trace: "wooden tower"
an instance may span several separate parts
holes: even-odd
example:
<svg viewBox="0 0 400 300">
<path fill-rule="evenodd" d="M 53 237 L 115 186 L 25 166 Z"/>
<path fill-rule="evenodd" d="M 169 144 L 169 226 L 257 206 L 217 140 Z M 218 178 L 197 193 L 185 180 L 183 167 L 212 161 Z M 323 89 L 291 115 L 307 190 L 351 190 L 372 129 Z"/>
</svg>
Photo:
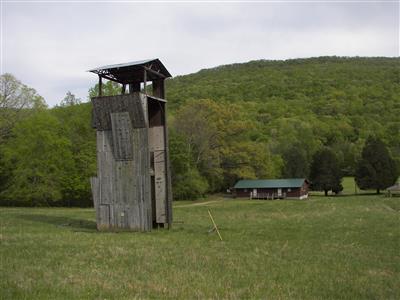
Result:
<svg viewBox="0 0 400 300">
<path fill-rule="evenodd" d="M 99 76 L 99 95 L 91 99 L 93 106 L 93 116 L 92 125 L 97 131 L 97 177 L 91 177 L 91 183 L 98 230 L 126 229 L 140 231 L 147 231 L 159 227 L 170 227 L 172 223 L 172 197 L 168 150 L 168 140 L 166 118 L 166 106 L 164 80 L 171 76 L 159 59 L 151 59 L 135 62 L 106 66 L 90 70 Z M 111 96 L 102 96 L 102 78 L 121 83 L 121 95 Z M 151 81 L 152 93 L 148 95 L 146 84 Z"/>
</svg>

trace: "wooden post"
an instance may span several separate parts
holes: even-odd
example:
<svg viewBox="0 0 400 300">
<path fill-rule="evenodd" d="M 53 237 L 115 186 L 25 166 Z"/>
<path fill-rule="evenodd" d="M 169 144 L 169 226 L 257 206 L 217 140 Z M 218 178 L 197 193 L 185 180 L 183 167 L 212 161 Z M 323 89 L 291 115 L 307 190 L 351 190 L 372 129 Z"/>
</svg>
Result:
<svg viewBox="0 0 400 300">
<path fill-rule="evenodd" d="M 146 86 L 147 80 L 147 72 L 144 68 L 144 94 L 147 94 Z"/>
<path fill-rule="evenodd" d="M 129 84 L 129 93 L 140 92 L 140 82 L 133 82 L 135 83 Z"/>
<path fill-rule="evenodd" d="M 172 218 L 173 220 L 172 211 L 172 201 L 173 197 L 172 193 L 172 189 L 171 172 L 169 156 L 169 143 L 167 121 L 167 106 L 165 103 L 164 108 L 164 123 L 165 121 L 164 128 L 165 146 L 164 159 L 166 163 L 166 209 L 168 228 L 169 230 L 172 226 Z"/>
<path fill-rule="evenodd" d="M 153 93 L 154 96 L 157 97 L 164 99 L 165 99 L 164 83 L 164 79 L 157 79 L 152 81 Z"/>
<path fill-rule="evenodd" d="M 126 90 L 126 84 L 122 84 L 122 87 L 121 94 L 125 94 Z"/>
<path fill-rule="evenodd" d="M 102 78 L 100 74 L 99 76 L 99 80 L 98 89 L 99 87 L 98 96 L 101 97 L 102 95 Z"/>
</svg>

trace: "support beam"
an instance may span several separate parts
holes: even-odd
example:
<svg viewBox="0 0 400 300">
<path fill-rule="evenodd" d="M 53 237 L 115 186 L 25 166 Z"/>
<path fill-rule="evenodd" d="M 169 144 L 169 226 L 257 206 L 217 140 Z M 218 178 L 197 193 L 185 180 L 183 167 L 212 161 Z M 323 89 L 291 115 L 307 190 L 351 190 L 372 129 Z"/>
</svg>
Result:
<svg viewBox="0 0 400 300">
<path fill-rule="evenodd" d="M 153 93 L 154 96 L 159 98 L 164 99 L 165 98 L 165 94 L 164 79 L 157 79 L 152 81 Z"/>
<path fill-rule="evenodd" d="M 166 78 L 166 76 L 156 71 L 151 69 L 152 68 L 144 67 L 145 70 L 159 77 L 160 78 Z"/>
<path fill-rule="evenodd" d="M 131 84 L 129 84 L 129 93 L 138 92 L 140 92 L 140 82 L 135 82 Z"/>
<path fill-rule="evenodd" d="M 99 82 L 98 87 L 99 91 L 98 92 L 98 96 L 101 97 L 102 95 L 102 77 L 103 76 L 99 75 Z"/>
<path fill-rule="evenodd" d="M 144 94 L 147 94 L 146 84 L 147 82 L 147 72 L 145 67 L 144 72 L 144 80 L 143 78 L 144 84 Z"/>
<path fill-rule="evenodd" d="M 165 119 L 164 128 L 165 153 L 164 151 L 165 156 L 164 159 L 165 159 L 166 173 L 166 194 L 167 198 L 166 205 L 166 214 L 167 218 L 168 228 L 169 230 L 172 226 L 173 219 L 172 210 L 172 198 L 173 200 L 172 189 L 170 159 L 169 155 L 168 130 L 167 117 L 166 119 L 167 113 L 167 105 L 164 105 L 164 121 Z"/>
<path fill-rule="evenodd" d="M 125 94 L 126 90 L 126 84 L 122 84 L 121 94 Z"/>
</svg>

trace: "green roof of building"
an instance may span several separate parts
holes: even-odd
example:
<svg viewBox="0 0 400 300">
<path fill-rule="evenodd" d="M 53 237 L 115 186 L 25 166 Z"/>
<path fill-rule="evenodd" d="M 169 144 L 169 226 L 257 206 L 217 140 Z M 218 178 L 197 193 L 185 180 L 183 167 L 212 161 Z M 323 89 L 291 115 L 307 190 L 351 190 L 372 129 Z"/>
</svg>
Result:
<svg viewBox="0 0 400 300">
<path fill-rule="evenodd" d="M 240 180 L 236 183 L 234 187 L 235 189 L 246 188 L 294 188 L 301 187 L 306 179 L 304 178 L 297 178 L 293 179 L 276 179 L 254 180 Z"/>
</svg>

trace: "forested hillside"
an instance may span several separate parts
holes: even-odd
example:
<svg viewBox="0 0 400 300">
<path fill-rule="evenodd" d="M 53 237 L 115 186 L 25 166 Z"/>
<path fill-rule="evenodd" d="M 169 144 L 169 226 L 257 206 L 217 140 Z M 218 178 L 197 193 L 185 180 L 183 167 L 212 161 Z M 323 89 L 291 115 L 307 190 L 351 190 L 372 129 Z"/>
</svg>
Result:
<svg viewBox="0 0 400 300">
<path fill-rule="evenodd" d="M 337 155 L 344 174 L 352 175 L 366 138 L 371 135 L 381 138 L 389 148 L 393 156 L 399 160 L 400 153 L 400 58 L 350 58 L 322 57 L 318 58 L 278 61 L 253 61 L 248 63 L 228 65 L 205 70 L 190 75 L 177 77 L 167 82 L 167 93 L 170 110 L 177 116 L 182 108 L 199 99 L 210 99 L 216 102 L 222 110 L 235 107 L 237 117 L 252 123 L 249 140 L 267 145 L 270 154 L 274 159 L 273 175 L 290 177 L 307 176 L 310 162 L 313 153 L 323 146 L 333 149 Z M 280 170 L 277 175 L 276 169 Z"/>
<path fill-rule="evenodd" d="M 400 162 L 400 58 L 347 58 L 325 57 L 281 61 L 254 61 L 247 63 L 222 66 L 167 80 L 167 90 L 169 129 L 174 195 L 176 199 L 190 199 L 209 192 L 224 191 L 241 178 L 308 177 L 312 156 L 323 147 L 333 150 L 337 157 L 343 174 L 353 175 L 365 141 L 371 135 L 384 141 L 393 157 Z M 59 106 L 49 109 L 41 105 L 32 105 L 25 107 L 23 116 L 0 139 L 0 199 L 2 203 L 28 205 L 91 205 L 89 178 L 96 173 L 95 131 L 90 127 L 91 103 L 81 104 L 69 93 Z M 121 87 L 108 81 L 104 89 L 105 95 L 119 93 Z M 88 94 L 95 94 L 97 87 L 92 87 Z M 2 108 L 2 113 L 9 112 L 14 110 Z"/>
<path fill-rule="evenodd" d="M 170 109 L 175 110 L 187 102 L 198 99 L 211 99 L 227 105 L 234 103 L 240 106 L 250 119 L 255 120 L 262 129 L 260 134 L 276 138 L 285 135 L 282 131 L 289 130 L 291 125 L 298 129 L 311 127 L 318 130 L 313 132 L 324 145 L 332 145 L 340 141 L 357 142 L 372 134 L 381 136 L 392 148 L 396 156 L 400 155 L 399 143 L 400 89 L 400 58 L 322 58 L 302 59 L 283 61 L 255 61 L 243 64 L 234 64 L 201 71 L 195 74 L 177 77 L 168 81 L 167 94 Z M 296 132 L 296 136 L 302 133 Z"/>
</svg>

